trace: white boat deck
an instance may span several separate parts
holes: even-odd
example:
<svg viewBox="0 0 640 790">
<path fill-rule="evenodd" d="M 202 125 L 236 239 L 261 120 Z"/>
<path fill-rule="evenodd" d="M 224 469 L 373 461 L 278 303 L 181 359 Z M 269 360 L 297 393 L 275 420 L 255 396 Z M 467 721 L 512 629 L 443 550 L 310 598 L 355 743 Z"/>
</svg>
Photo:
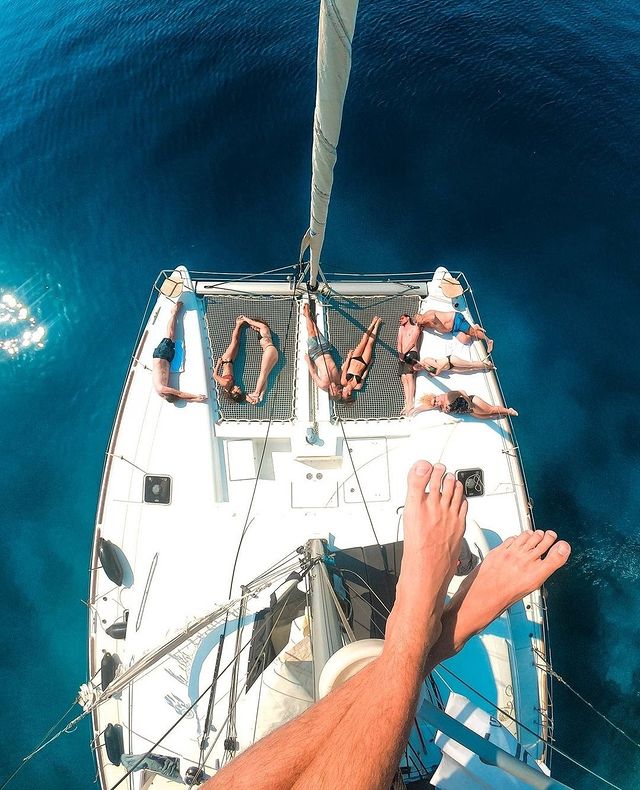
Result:
<svg viewBox="0 0 640 790">
<path fill-rule="evenodd" d="M 508 419 L 479 421 L 430 411 L 405 420 L 396 413 L 377 419 L 334 420 L 327 396 L 313 388 L 305 363 L 306 331 L 299 298 L 293 305 L 295 349 L 287 391 L 295 419 L 265 420 L 273 385 L 257 419 L 223 419 L 212 381 L 211 353 L 201 297 L 185 289 L 179 333 L 186 350 L 183 372 L 172 376 L 172 385 L 193 393 L 208 392 L 208 403 L 168 403 L 154 392 L 151 381 L 152 351 L 164 335 L 172 302 L 161 295 L 140 342 L 126 384 L 108 453 L 98 511 L 91 589 L 90 674 L 98 673 L 103 652 L 113 653 L 127 667 L 196 618 L 241 595 L 241 587 L 315 536 L 340 549 L 388 543 L 402 540 L 401 508 L 405 500 L 407 471 L 418 457 L 445 464 L 450 471 L 482 469 L 484 495 L 469 497 L 468 543 L 482 552 L 532 525 L 527 495 Z M 544 652 L 542 599 L 536 592 L 477 638 L 448 665 L 453 672 L 535 732 L 542 732 L 540 709 L 547 705 L 544 675 L 533 668 L 532 645 Z M 215 623 L 94 713 L 94 731 L 101 734 L 109 723 L 123 725 L 125 753 L 144 754 L 212 682 L 221 624 Z M 500 391 L 493 372 L 417 377 L 417 395 L 458 388 L 500 404 Z M 201 701 L 155 752 L 183 756 L 181 770 L 196 764 L 208 696 Z M 457 340 L 424 332 L 422 355 L 482 358 L 483 345 L 462 346 Z M 112 541 L 126 558 L 125 579 L 120 587 L 107 578 L 98 561 L 98 538 Z M 239 749 L 247 748 L 254 735 L 242 721 L 255 719 L 256 687 L 237 706 Z M 170 479 L 170 504 L 143 501 L 147 475 Z M 228 672 L 218 686 L 213 724 L 222 733 L 229 710 Z M 96 752 L 103 787 L 111 787 L 123 774 L 123 768 L 110 765 L 101 738 Z M 224 668 L 235 652 L 239 609 L 231 612 L 221 664 Z M 453 309 L 433 285 L 419 309 Z M 113 640 L 104 631 L 128 610 L 127 639 Z M 474 695 L 444 670 L 438 683 L 444 697 L 447 683 L 468 697 Z M 135 788 L 150 787 L 151 773 L 137 772 L 121 786 Z M 206 762 L 209 775 L 224 755 L 223 737 Z M 248 604 L 242 624 L 250 626 L 254 612 L 269 604 L 258 598 Z M 537 758 L 543 753 L 535 738 L 522 730 L 520 738 Z M 310 444 L 306 441 L 308 428 L 314 427 L 323 444 Z M 401 391 L 397 373 L 386 385 Z M 476 697 L 479 704 L 493 713 L 491 705 Z M 363 400 L 370 395 L 366 387 L 357 397 Z M 243 646 L 250 636 L 251 627 L 242 637 Z M 395 341 L 396 324 L 388 328 Z M 319 307 L 319 324 L 326 318 Z M 165 786 L 156 778 L 152 787 Z"/>
</svg>

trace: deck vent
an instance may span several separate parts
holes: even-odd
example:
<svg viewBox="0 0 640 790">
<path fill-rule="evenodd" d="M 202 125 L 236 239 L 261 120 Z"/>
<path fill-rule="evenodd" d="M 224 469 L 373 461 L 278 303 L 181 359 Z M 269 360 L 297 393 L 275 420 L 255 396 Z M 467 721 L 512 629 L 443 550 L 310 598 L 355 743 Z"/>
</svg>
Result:
<svg viewBox="0 0 640 790">
<path fill-rule="evenodd" d="M 457 479 L 464 485 L 464 493 L 467 498 L 480 496 L 484 495 L 485 489 L 482 469 L 477 469 L 457 470 L 456 475 Z"/>
<path fill-rule="evenodd" d="M 171 503 L 171 477 L 167 476 L 159 476 L 145 475 L 144 484 L 144 503 L 150 503 L 167 505 Z"/>
</svg>

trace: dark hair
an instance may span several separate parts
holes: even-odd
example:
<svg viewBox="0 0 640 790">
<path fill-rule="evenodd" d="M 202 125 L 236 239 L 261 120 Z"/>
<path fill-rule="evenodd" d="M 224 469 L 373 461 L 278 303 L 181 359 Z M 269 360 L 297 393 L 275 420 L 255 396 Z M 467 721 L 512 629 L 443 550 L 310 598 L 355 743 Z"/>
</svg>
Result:
<svg viewBox="0 0 640 790">
<path fill-rule="evenodd" d="M 222 394 L 227 400 L 240 403 L 246 401 L 246 394 L 243 392 L 233 392 L 222 387 Z"/>
<path fill-rule="evenodd" d="M 343 395 L 342 402 L 349 405 L 352 405 L 356 400 L 355 396 L 351 393 L 349 395 L 345 396 L 344 397 Z"/>
</svg>

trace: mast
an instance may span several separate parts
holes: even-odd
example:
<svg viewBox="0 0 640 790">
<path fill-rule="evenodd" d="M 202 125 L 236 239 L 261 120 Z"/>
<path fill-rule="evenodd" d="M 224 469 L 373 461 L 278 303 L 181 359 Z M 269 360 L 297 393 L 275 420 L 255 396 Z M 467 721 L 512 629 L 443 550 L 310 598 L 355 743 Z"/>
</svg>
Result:
<svg viewBox="0 0 640 790">
<path fill-rule="evenodd" d="M 339 618 L 334 600 L 331 594 L 330 582 L 324 561 L 325 555 L 324 543 L 319 539 L 311 539 L 307 545 L 307 553 L 312 564 L 309 572 L 311 596 L 311 637 L 313 661 L 315 698 L 319 699 L 318 689 L 320 676 L 325 665 L 330 657 L 342 647 L 342 641 Z"/>
<path fill-rule="evenodd" d="M 310 266 L 309 285 L 313 289 L 316 285 L 333 181 L 333 171 L 337 157 L 337 148 L 340 132 L 343 108 L 351 67 L 351 48 L 359 0 L 321 0 L 319 24 L 317 65 L 317 85 L 313 132 L 310 225 L 301 243 L 300 262 L 308 248 L 310 252 Z"/>
</svg>

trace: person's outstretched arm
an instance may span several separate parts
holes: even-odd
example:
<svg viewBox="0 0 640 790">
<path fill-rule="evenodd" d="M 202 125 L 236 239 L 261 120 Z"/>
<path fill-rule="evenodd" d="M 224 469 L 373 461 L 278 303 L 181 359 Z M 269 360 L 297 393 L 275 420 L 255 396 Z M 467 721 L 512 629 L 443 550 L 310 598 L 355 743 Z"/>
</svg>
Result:
<svg viewBox="0 0 640 790">
<path fill-rule="evenodd" d="M 205 395 L 194 394 L 178 390 L 169 386 L 165 385 L 157 392 L 163 397 L 167 395 L 172 396 L 177 399 L 181 399 L 186 401 L 203 402 L 207 400 L 207 396 Z"/>
</svg>

